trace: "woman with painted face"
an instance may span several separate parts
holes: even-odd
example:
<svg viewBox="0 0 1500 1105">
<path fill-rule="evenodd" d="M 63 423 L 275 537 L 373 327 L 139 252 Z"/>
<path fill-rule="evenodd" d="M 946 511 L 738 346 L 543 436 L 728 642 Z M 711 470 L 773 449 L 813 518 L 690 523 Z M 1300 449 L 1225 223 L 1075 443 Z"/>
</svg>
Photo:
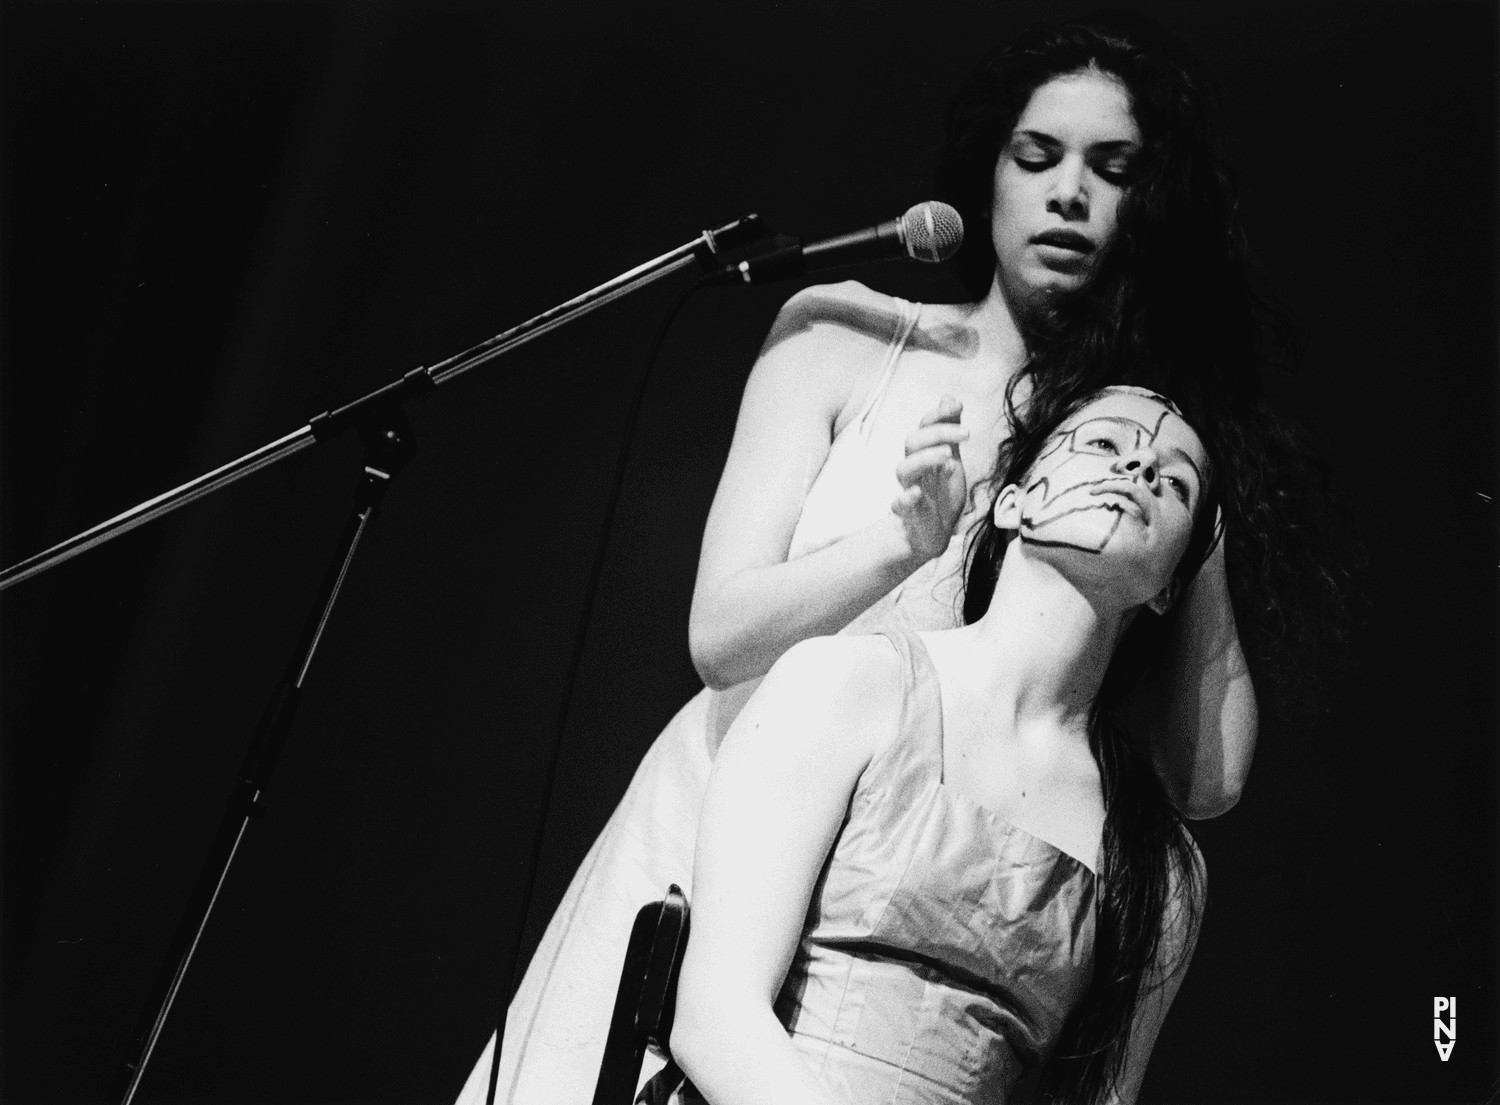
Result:
<svg viewBox="0 0 1500 1105">
<path fill-rule="evenodd" d="M 1119 723 L 1120 699 L 1145 662 L 1162 655 L 1174 598 L 1202 564 L 1213 542 L 1217 459 L 1169 401 L 1139 388 L 1110 388 L 1002 451 L 994 504 L 979 528 L 969 560 L 970 625 L 926 633 L 895 623 L 878 635 L 816 639 L 795 646 L 778 661 L 729 731 L 712 770 L 696 847 L 694 916 L 678 996 L 672 1052 L 691 1080 L 678 1100 L 723 1105 L 906 1101 L 936 1105 L 1007 1102 L 1022 1083 L 1069 1102 L 1132 1101 L 1195 939 L 1203 876 L 1178 814 Z"/>
<path fill-rule="evenodd" d="M 1228 175 L 1216 151 L 1210 99 L 1154 25 L 1114 19 L 1034 28 L 986 58 L 950 108 L 948 145 L 939 171 L 939 193 L 962 212 L 969 231 L 955 263 L 974 301 L 957 305 L 908 303 L 851 283 L 810 288 L 792 297 L 780 313 L 746 386 L 732 446 L 704 534 L 690 626 L 690 650 L 707 688 L 684 707 L 655 742 L 554 915 L 509 1010 L 496 1100 L 521 1103 L 586 1100 L 592 1091 L 628 933 L 636 910 L 674 882 L 689 888 L 695 830 L 714 753 L 762 675 L 792 646 L 813 637 L 900 625 L 915 630 L 949 629 L 961 622 L 964 536 L 991 505 L 982 485 L 1001 447 L 1108 383 L 1138 383 L 1176 397 L 1195 426 L 1237 434 L 1242 447 L 1221 501 L 1226 539 L 1183 587 L 1163 675 L 1133 701 L 1142 742 L 1173 806 L 1188 817 L 1216 816 L 1234 804 L 1246 777 L 1257 733 L 1256 700 L 1235 624 L 1238 607 L 1257 641 L 1278 566 L 1283 438 L 1260 402 L 1258 329 Z M 463 1089 L 463 1103 L 484 1101 L 494 1040 Z"/>
</svg>

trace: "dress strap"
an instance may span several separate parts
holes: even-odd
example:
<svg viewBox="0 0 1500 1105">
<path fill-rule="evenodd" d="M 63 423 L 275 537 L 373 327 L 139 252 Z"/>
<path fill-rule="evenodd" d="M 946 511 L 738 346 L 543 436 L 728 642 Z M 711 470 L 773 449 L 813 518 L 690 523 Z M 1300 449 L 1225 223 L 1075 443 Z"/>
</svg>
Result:
<svg viewBox="0 0 1500 1105">
<path fill-rule="evenodd" d="M 897 772 L 915 771 L 941 782 L 943 777 L 943 734 L 941 689 L 928 650 L 914 629 L 898 619 L 881 626 L 880 633 L 890 641 L 901 659 L 903 702 L 896 735 L 890 745 L 877 754 L 876 759 Z"/>
<path fill-rule="evenodd" d="M 865 403 L 856 421 L 858 432 L 863 436 L 874 422 L 876 413 L 887 391 L 897 363 L 908 339 L 920 319 L 921 304 L 893 297 L 898 309 L 896 330 L 885 352 L 881 374 Z"/>
</svg>

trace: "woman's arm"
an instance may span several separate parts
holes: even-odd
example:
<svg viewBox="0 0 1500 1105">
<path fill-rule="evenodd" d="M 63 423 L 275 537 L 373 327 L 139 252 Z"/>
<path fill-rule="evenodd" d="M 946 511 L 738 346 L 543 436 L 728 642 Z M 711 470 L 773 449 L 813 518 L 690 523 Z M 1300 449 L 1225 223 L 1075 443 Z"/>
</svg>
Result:
<svg viewBox="0 0 1500 1105">
<path fill-rule="evenodd" d="M 1197 819 L 1219 816 L 1237 803 L 1249 771 L 1257 740 L 1258 714 L 1253 685 L 1238 636 L 1226 578 L 1224 544 L 1220 542 L 1181 598 L 1183 608 L 1176 625 L 1165 678 L 1146 691 L 1142 721 L 1150 737 L 1152 760 L 1171 801 L 1184 816 Z"/>
<path fill-rule="evenodd" d="M 899 715 L 900 681 L 895 652 L 882 637 L 814 640 L 796 646 L 776 665 L 735 722 L 716 757 L 705 800 L 696 849 L 691 933 L 681 974 L 671 1046 L 674 1057 L 711 1105 L 835 1105 L 797 1054 L 772 1008 L 803 929 L 812 891 L 844 819 L 856 782 L 881 739 L 888 739 Z"/>
<path fill-rule="evenodd" d="M 1115 1088 L 1112 1105 L 1133 1105 L 1138 1095 L 1156 1038 L 1188 968 L 1197 941 L 1206 894 L 1206 869 L 1195 845 L 1192 855 L 1197 875 L 1189 885 L 1174 867 L 1172 896 L 1167 905 L 1162 934 L 1153 969 L 1143 981 L 1136 1012 L 1133 1019 L 1125 1064 Z"/>
<path fill-rule="evenodd" d="M 789 646 L 804 639 L 837 632 L 927 561 L 943 551 L 964 505 L 965 480 L 955 447 L 967 435 L 957 424 L 960 408 L 953 402 L 929 416 L 908 441 L 908 457 L 897 477 L 905 489 L 894 510 L 873 523 L 791 563 L 786 556 L 806 495 L 826 459 L 838 419 L 868 392 L 896 321 L 885 297 L 851 283 L 808 289 L 786 304 L 746 385 L 733 442 L 705 530 L 690 620 L 690 646 L 695 666 L 707 685 L 721 688 L 763 674 Z"/>
</svg>

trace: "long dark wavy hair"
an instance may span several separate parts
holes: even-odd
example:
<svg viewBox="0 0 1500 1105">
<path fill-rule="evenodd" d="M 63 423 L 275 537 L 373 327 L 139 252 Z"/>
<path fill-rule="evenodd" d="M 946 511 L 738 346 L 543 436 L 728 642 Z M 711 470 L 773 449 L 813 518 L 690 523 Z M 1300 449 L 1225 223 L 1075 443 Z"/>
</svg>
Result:
<svg viewBox="0 0 1500 1105">
<path fill-rule="evenodd" d="M 1306 656 L 1316 653 L 1344 593 L 1342 575 L 1327 563 L 1319 466 L 1267 400 L 1261 369 L 1297 359 L 1296 325 L 1264 290 L 1240 221 L 1234 178 L 1224 155 L 1216 96 L 1182 46 L 1144 15 L 1108 10 L 1078 22 L 1037 24 L 983 59 L 949 105 L 946 145 L 937 172 L 937 192 L 975 228 L 988 228 L 996 162 L 1034 90 L 1056 77 L 1092 67 L 1122 81 L 1143 140 L 1117 214 L 1117 232 L 1083 291 L 1047 303 L 1019 318 L 1030 357 L 1011 380 L 1006 406 L 1014 437 L 1055 418 L 1062 408 L 1110 383 L 1136 384 L 1172 397 L 1195 428 L 1219 442 L 1226 457 L 1222 503 L 1230 592 L 1251 671 L 1290 692 Z M 996 260 L 988 232 L 970 233 L 952 263 L 971 296 L 984 297 L 995 278 Z"/>
<path fill-rule="evenodd" d="M 1344 594 L 1343 576 L 1328 564 L 1316 464 L 1267 401 L 1261 369 L 1296 358 L 1295 326 L 1261 287 L 1239 218 L 1234 179 L 1224 154 L 1215 95 L 1186 51 L 1157 24 L 1135 13 L 1108 10 L 1074 23 L 1040 23 L 984 58 L 949 106 L 947 143 L 938 170 L 938 192 L 974 228 L 989 228 L 996 163 L 1032 93 L 1053 78 L 1091 68 L 1115 77 L 1127 91 L 1143 145 L 1130 167 L 1113 242 L 1101 253 L 1085 289 L 1030 310 L 1019 319 L 1029 358 L 1010 382 L 1005 405 L 1011 433 L 997 457 L 996 480 L 1025 471 L 1043 441 L 1082 400 L 1109 384 L 1134 384 L 1173 398 L 1212 456 L 1230 592 L 1240 638 L 1258 688 L 1293 692 L 1305 660 L 1325 643 Z M 1139 616 L 1119 649 L 1096 707 L 1094 740 L 1107 806 L 1094 983 L 1044 1072 L 1044 1090 L 1067 1102 L 1104 1101 L 1120 1072 L 1142 981 L 1156 951 L 1173 886 L 1193 890 L 1192 843 L 1146 758 L 1123 738 L 1117 699 L 1161 653 L 1172 621 Z M 1004 542 L 982 532 L 970 551 L 964 616 L 971 621 L 987 607 Z M 995 281 L 996 261 L 989 233 L 971 233 L 953 263 L 971 296 L 982 298 Z"/>
</svg>

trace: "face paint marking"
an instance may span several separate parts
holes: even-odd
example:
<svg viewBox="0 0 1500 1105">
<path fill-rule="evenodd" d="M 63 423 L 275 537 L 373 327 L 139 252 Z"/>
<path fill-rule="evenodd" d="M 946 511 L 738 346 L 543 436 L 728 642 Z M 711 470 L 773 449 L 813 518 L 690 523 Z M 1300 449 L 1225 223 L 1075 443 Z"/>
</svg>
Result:
<svg viewBox="0 0 1500 1105">
<path fill-rule="evenodd" d="M 1100 554 L 1117 529 L 1123 516 L 1124 510 L 1116 502 L 1091 506 L 1074 507 L 1040 523 L 1035 523 L 1024 517 L 1019 535 L 1022 540 L 1034 545 L 1050 547 L 1065 547 L 1092 554 Z M 1069 515 L 1084 511 L 1095 511 L 1098 510 L 1108 511 L 1115 515 L 1107 532 L 1103 534 L 1096 547 L 1085 546 L 1073 541 L 1060 540 L 1052 541 L 1035 536 L 1036 532 L 1043 527 L 1052 524 Z"/>
<path fill-rule="evenodd" d="M 1115 415 L 1102 415 L 1087 419 L 1054 435 L 1033 464 L 1033 469 L 1044 467 L 1062 451 L 1068 455 L 1054 463 L 1052 469 L 1025 489 L 1028 505 L 1034 492 L 1042 492 L 1036 511 L 1023 510 L 1018 536 L 1029 543 L 1052 547 L 1065 547 L 1092 554 L 1100 554 L 1118 529 L 1127 508 L 1118 500 L 1110 498 L 1097 498 L 1048 513 L 1048 508 L 1080 497 L 1099 494 L 1088 489 L 1134 483 L 1136 474 L 1113 470 L 1117 460 L 1139 449 L 1142 445 L 1155 443 L 1169 414 L 1181 415 L 1170 401 L 1140 389 L 1118 389 L 1148 396 L 1163 406 L 1153 425 L 1149 426 L 1134 419 Z M 1078 538 L 1050 539 L 1039 536 L 1040 531 L 1078 514 L 1101 513 L 1112 515 L 1105 531 L 1087 545 Z M 1077 458 L 1099 459 L 1113 456 L 1110 474 L 1096 477 L 1092 471 L 1069 483 L 1057 477 Z M 1080 434 L 1088 428 L 1103 425 L 1117 429 L 1118 439 L 1109 441 L 1109 450 L 1091 448 L 1091 442 L 1079 442 Z M 1186 461 L 1202 486 L 1201 474 L 1191 458 L 1175 448 L 1170 453 Z M 1130 497 L 1123 489 L 1119 494 Z"/>
</svg>

